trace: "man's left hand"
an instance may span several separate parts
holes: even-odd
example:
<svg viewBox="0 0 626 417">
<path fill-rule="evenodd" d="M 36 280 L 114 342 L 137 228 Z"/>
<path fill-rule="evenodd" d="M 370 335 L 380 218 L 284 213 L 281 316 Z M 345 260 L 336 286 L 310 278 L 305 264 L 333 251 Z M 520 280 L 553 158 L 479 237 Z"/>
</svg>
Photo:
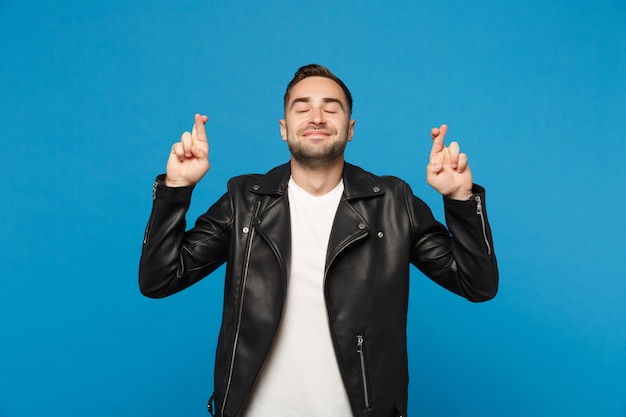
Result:
<svg viewBox="0 0 626 417">
<path fill-rule="evenodd" d="M 443 124 L 438 128 L 431 129 L 432 145 L 430 156 L 430 161 L 427 167 L 427 182 L 436 190 L 444 196 L 451 199 L 460 200 L 467 200 L 471 197 L 473 184 L 472 175 L 468 162 L 466 153 L 460 153 L 460 148 L 457 142 L 451 142 L 448 147 L 445 146 L 444 141 L 448 128 L 447 124 Z"/>
</svg>

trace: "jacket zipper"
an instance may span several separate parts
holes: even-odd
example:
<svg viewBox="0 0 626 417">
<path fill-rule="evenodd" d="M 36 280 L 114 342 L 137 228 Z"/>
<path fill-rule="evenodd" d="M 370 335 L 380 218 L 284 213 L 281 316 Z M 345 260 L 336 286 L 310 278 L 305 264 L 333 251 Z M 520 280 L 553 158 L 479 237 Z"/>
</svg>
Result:
<svg viewBox="0 0 626 417">
<path fill-rule="evenodd" d="M 477 204 L 477 214 L 479 215 L 481 222 L 483 237 L 487 248 L 488 254 L 489 255 L 491 255 L 491 246 L 487 238 L 486 228 L 486 224 L 483 211 L 482 200 L 480 196 L 476 195 L 475 200 Z"/>
<path fill-rule="evenodd" d="M 366 372 L 366 367 L 364 347 L 364 339 L 363 335 L 357 335 L 357 353 L 359 356 L 361 376 L 363 388 L 364 402 L 365 408 L 370 408 L 369 390 L 367 377 Z"/>
<path fill-rule="evenodd" d="M 253 226 L 254 220 L 257 216 L 262 202 L 258 200 L 249 226 L 250 234 L 245 254 L 243 278 L 241 292 L 241 299 L 239 305 L 236 330 L 231 356 L 231 361 L 229 369 L 227 384 L 225 391 L 222 407 L 220 415 L 224 415 L 224 411 L 226 406 L 231 386 L 232 378 L 234 369 L 235 357 L 241 327 L 241 323 L 244 301 L 245 288 L 247 280 L 251 250 L 255 230 Z"/>
<path fill-rule="evenodd" d="M 152 197 L 153 205 L 152 212 L 149 219 L 146 229 L 144 233 L 144 237 L 143 244 L 146 244 L 150 233 L 153 221 L 153 217 L 155 213 L 154 200 L 156 200 L 156 196 L 158 181 L 155 180 L 153 184 L 152 191 Z"/>
</svg>

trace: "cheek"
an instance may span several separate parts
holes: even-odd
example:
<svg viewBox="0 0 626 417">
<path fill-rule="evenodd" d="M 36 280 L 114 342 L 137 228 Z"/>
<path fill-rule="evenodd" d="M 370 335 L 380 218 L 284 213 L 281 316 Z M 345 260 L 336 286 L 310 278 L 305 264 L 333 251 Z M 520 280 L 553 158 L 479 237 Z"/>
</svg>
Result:
<svg viewBox="0 0 626 417">
<path fill-rule="evenodd" d="M 337 120 L 333 121 L 333 124 L 339 131 L 346 132 L 350 135 L 352 130 L 350 124 L 345 121 L 346 120 L 340 119 L 342 120 Z"/>
<path fill-rule="evenodd" d="M 302 122 L 301 118 L 295 117 L 294 118 L 293 116 L 288 119 L 285 120 L 285 125 L 286 129 L 290 130 L 294 130 L 295 129 L 302 124 Z"/>
</svg>

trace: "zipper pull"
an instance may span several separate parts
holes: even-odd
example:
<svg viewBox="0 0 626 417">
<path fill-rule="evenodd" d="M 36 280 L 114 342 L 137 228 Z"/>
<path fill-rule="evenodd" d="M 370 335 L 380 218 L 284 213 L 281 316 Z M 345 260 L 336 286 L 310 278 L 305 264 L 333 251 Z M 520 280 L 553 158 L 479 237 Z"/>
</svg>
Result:
<svg viewBox="0 0 626 417">
<path fill-rule="evenodd" d="M 482 204 L 481 197 L 477 195 L 474 197 L 477 204 L 477 214 L 482 215 Z"/>
<path fill-rule="evenodd" d="M 363 348 L 364 343 L 364 339 L 363 335 L 357 335 L 357 353 L 359 358 L 361 375 L 363 387 L 363 396 L 364 404 L 365 408 L 370 409 L 370 395 L 368 386 L 368 382 L 366 370 L 365 355 Z"/>
</svg>

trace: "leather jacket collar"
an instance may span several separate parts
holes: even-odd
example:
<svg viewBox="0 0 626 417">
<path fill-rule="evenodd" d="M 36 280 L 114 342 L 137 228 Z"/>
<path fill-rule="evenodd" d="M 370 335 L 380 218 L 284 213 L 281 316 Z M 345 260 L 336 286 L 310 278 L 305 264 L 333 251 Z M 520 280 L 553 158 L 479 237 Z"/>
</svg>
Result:
<svg viewBox="0 0 626 417">
<path fill-rule="evenodd" d="M 382 188 L 373 176 L 360 168 L 346 162 L 342 176 L 344 184 L 344 193 L 347 200 L 352 200 L 377 196 L 381 195 L 384 193 Z M 266 195 L 273 195 L 280 196 L 286 193 L 288 181 L 291 173 L 290 164 L 286 163 L 271 170 L 265 175 L 259 178 L 259 181 L 250 186 L 250 191 L 257 194 Z"/>
</svg>

